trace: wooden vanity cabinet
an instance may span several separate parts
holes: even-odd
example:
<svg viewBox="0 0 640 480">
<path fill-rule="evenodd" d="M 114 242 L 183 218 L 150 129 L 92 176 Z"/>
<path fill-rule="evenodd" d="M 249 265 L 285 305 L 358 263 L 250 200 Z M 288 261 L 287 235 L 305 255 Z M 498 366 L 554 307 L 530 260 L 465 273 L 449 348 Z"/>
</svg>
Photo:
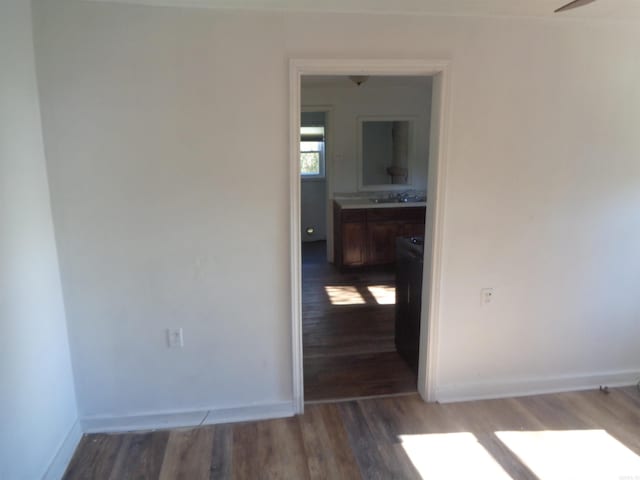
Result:
<svg viewBox="0 0 640 480">
<path fill-rule="evenodd" d="M 365 265 L 367 261 L 367 251 L 365 247 L 367 240 L 366 217 L 366 210 L 345 210 L 340 217 L 341 251 L 340 259 L 341 263 L 345 265 L 356 266 Z"/>
<path fill-rule="evenodd" d="M 390 221 L 377 221 L 368 223 L 368 264 L 372 265 L 393 263 L 395 259 L 395 238 L 400 235 L 401 226 L 398 222 Z M 393 244 L 394 248 L 390 248 Z"/>
<path fill-rule="evenodd" d="M 425 207 L 407 207 L 344 209 L 336 202 L 334 202 L 334 256 L 337 267 L 355 267 L 360 266 L 393 264 L 395 260 L 395 244 L 397 236 L 424 236 Z"/>
</svg>

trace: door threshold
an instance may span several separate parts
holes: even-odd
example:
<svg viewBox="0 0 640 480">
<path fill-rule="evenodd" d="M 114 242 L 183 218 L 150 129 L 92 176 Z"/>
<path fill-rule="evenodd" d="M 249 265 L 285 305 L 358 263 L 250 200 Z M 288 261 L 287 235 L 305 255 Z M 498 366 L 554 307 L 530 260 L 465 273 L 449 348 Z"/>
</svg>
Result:
<svg viewBox="0 0 640 480">
<path fill-rule="evenodd" d="M 377 395 L 363 396 L 345 397 L 326 399 L 304 401 L 305 405 L 312 405 L 332 403 L 337 403 L 353 401 L 374 399 L 389 398 L 417 395 L 418 390 L 410 392 L 394 393 Z"/>
</svg>

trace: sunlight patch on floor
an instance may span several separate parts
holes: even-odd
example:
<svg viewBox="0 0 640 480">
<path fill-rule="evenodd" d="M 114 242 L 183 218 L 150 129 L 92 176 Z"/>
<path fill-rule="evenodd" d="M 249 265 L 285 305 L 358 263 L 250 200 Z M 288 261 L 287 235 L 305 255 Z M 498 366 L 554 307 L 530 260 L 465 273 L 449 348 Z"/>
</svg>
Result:
<svg viewBox="0 0 640 480">
<path fill-rule="evenodd" d="M 423 479 L 498 479 L 512 479 L 481 444 L 473 434 L 467 432 L 457 433 L 406 435 L 400 435 L 402 446 L 416 469 Z"/>
<path fill-rule="evenodd" d="M 345 285 L 331 286 L 324 286 L 326 292 L 329 297 L 331 304 L 336 305 L 352 305 L 365 304 L 366 301 L 354 286 L 343 286 Z"/>
<path fill-rule="evenodd" d="M 510 431 L 496 432 L 497 437 L 536 475 L 542 480 L 569 479 L 593 479 L 603 480 L 640 479 L 640 457 L 604 430 L 569 430 L 565 431 Z"/>
<path fill-rule="evenodd" d="M 373 285 L 367 287 L 367 289 L 371 295 L 375 298 L 376 302 L 381 305 L 392 305 L 396 303 L 396 292 L 395 287 L 386 285 Z"/>
</svg>

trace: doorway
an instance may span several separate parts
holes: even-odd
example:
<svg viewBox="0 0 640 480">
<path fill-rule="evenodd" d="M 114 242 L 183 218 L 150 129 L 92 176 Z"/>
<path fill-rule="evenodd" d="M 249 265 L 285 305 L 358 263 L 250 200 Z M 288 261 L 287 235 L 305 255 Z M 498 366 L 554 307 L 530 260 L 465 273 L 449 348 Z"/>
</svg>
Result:
<svg viewBox="0 0 640 480">
<path fill-rule="evenodd" d="M 375 384 L 382 371 L 379 366 L 367 373 L 352 354 L 359 355 L 361 360 L 381 347 L 391 354 L 390 343 L 399 343 L 389 333 L 389 317 L 395 315 L 396 268 L 389 261 L 389 253 L 376 246 L 375 235 L 381 232 L 386 238 L 380 245 L 389 245 L 390 236 L 394 239 L 407 222 L 394 219 L 381 226 L 369 219 L 365 231 L 375 236 L 366 240 L 367 256 L 372 265 L 360 265 L 356 272 L 344 265 L 339 244 L 323 248 L 322 244 L 302 243 L 303 236 L 308 233 L 301 219 L 301 184 L 300 179 L 301 127 L 305 123 L 301 116 L 301 81 L 304 76 L 349 76 L 355 72 L 361 77 L 380 76 L 400 76 L 429 77 L 433 79 L 429 133 L 420 131 L 429 138 L 429 165 L 413 174 L 428 176 L 426 215 L 422 214 L 424 241 L 424 273 L 418 275 L 422 279 L 421 299 L 428 307 L 419 312 L 420 338 L 416 343 L 415 371 L 404 364 L 387 363 L 391 380 L 398 382 L 396 393 L 417 388 L 425 400 L 433 400 L 437 357 L 437 331 L 441 243 L 443 167 L 447 69 L 447 62 L 365 61 L 310 61 L 291 61 L 291 236 L 293 383 L 293 393 L 296 412 L 301 413 L 304 407 L 305 381 L 318 384 L 331 375 L 342 379 L 335 392 L 328 391 L 320 395 L 329 398 L 343 398 L 367 396 L 367 387 L 356 391 L 355 396 L 349 393 L 349 376 L 361 371 L 360 381 L 368 376 Z M 328 168 L 327 184 L 333 184 L 327 195 L 327 217 L 334 220 L 327 227 L 326 240 L 342 241 L 339 236 L 341 217 L 336 215 L 337 208 L 335 184 L 344 179 L 335 177 L 337 165 L 341 160 L 340 152 L 335 148 L 334 158 L 325 158 Z M 417 123 L 392 114 L 385 118 L 363 118 L 358 125 L 358 145 L 368 132 L 390 130 L 399 131 L 402 138 L 410 138 L 412 129 Z M 380 189 L 368 187 L 362 183 L 362 148 L 358 147 L 358 191 L 368 191 L 367 201 L 372 201 L 370 192 L 376 192 L 377 201 L 384 203 L 392 201 L 380 195 L 390 190 L 395 194 L 394 201 L 418 201 L 426 199 L 409 199 L 408 185 L 394 185 Z M 349 307 L 353 315 L 351 324 L 363 326 L 358 334 L 372 335 L 383 330 L 385 334 L 370 346 L 371 352 L 353 350 L 356 342 L 348 324 L 339 320 L 347 309 L 337 307 Z M 395 164 L 387 166 L 391 184 L 399 183 L 412 171 L 394 160 Z M 303 314 L 303 297 L 309 292 L 303 278 L 312 280 L 308 287 L 320 293 L 312 294 Z M 333 320 L 313 326 L 313 316 L 310 312 Z M 378 381 L 370 391 L 373 396 L 381 393 Z M 308 155 L 315 172 L 318 155 Z M 339 340 L 330 345 L 322 339 L 328 335 Z M 326 252 L 335 253 L 334 265 L 329 264 Z M 356 361 L 350 370 L 343 374 L 340 369 L 348 366 L 351 361 Z M 317 392 L 307 389 L 308 397 L 317 398 Z M 362 214 L 363 209 L 351 209 L 353 213 Z"/>
</svg>

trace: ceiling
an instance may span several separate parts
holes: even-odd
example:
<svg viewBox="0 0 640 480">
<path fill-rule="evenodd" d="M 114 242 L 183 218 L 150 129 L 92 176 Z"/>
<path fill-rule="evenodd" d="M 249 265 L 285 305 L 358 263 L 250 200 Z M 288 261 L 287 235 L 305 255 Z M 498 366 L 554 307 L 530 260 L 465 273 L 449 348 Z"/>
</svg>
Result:
<svg viewBox="0 0 640 480">
<path fill-rule="evenodd" d="M 570 0 L 321 0 L 149 0 L 84 0 L 88 1 L 126 3 L 148 5 L 238 9 L 251 9 L 283 11 L 338 12 L 418 14 L 477 16 L 521 16 L 565 18 L 586 18 L 628 20 L 640 20 L 640 0 L 599 0 L 587 6 L 554 15 L 552 11 Z"/>
</svg>

